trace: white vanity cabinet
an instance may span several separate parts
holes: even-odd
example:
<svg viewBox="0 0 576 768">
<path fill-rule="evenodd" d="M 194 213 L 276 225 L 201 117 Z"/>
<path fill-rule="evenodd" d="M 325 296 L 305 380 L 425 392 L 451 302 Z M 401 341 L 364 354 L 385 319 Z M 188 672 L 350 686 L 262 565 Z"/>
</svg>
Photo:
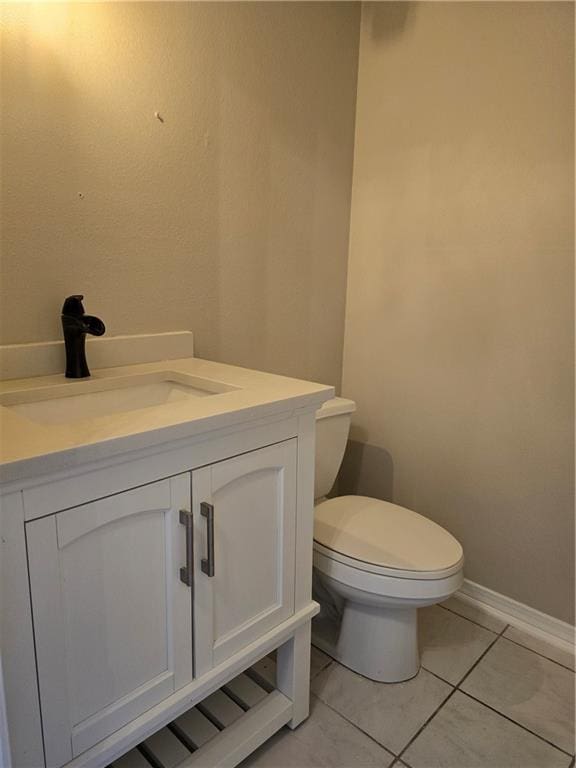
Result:
<svg viewBox="0 0 576 768">
<path fill-rule="evenodd" d="M 297 439 L 291 439 L 27 522 L 26 535 L 39 690 L 46 764 L 51 768 L 62 766 L 259 638 L 294 613 L 296 511 Z"/>
<path fill-rule="evenodd" d="M 249 692 L 239 717 L 210 730 L 210 741 L 197 750 L 192 736 L 178 767 L 235 766 L 282 726 L 295 727 L 309 715 L 310 622 L 318 609 L 311 596 L 315 433 L 315 411 L 334 393 L 330 387 L 187 357 L 99 369 L 90 380 L 69 383 L 58 373 L 0 384 L 0 768 L 107 768 L 142 743 L 173 742 L 180 723 L 202 721 L 202 709 L 224 700 L 230 690 Z M 126 405 L 126 386 L 141 394 L 142 382 L 165 388 L 188 385 L 191 393 L 183 400 L 80 419 L 66 398 L 119 398 Z M 254 689 L 259 667 L 276 650 L 275 678 Z M 36 420 L 50 415 L 54 398 L 70 421 L 54 423 Z M 25 345 L 30 359 L 43 351 L 32 345 Z M 160 341 L 150 339 L 150 355 Z M 141 349 L 140 339 L 126 349 Z"/>
</svg>

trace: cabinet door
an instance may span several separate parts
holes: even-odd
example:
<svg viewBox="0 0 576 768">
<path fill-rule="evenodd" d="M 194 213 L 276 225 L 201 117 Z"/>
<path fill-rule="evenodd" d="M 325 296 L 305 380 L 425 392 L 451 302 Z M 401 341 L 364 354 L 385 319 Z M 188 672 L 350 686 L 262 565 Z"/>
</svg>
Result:
<svg viewBox="0 0 576 768">
<path fill-rule="evenodd" d="M 37 662 L 47 766 L 60 766 L 192 680 L 192 591 L 180 579 L 180 567 L 186 563 L 186 530 L 179 522 L 179 509 L 190 509 L 190 474 L 184 474 L 27 523 L 27 538 Z"/>
<path fill-rule="evenodd" d="M 294 610 L 295 531 L 296 507 L 296 462 L 297 440 L 290 440 L 197 470 L 192 473 L 192 493 L 195 536 L 195 654 L 196 674 L 201 675 L 291 615 Z"/>
</svg>

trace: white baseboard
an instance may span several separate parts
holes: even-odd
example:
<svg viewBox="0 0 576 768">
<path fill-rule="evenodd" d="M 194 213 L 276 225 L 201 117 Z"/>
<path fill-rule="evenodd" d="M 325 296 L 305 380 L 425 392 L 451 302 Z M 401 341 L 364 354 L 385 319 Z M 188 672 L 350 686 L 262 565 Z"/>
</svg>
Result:
<svg viewBox="0 0 576 768">
<path fill-rule="evenodd" d="M 575 627 L 554 617 L 548 615 L 497 592 L 466 579 L 463 585 L 455 596 L 459 599 L 482 610 L 486 613 L 501 619 L 510 625 L 526 632 L 570 653 L 574 653 L 575 641 Z"/>
<path fill-rule="evenodd" d="M 189 331 L 173 331 L 164 333 L 117 336 L 91 337 L 86 338 L 86 351 L 89 367 L 95 369 L 193 357 L 194 353 L 193 333 Z M 0 346 L 0 379 L 4 380 L 26 378 L 64 373 L 65 363 L 64 341 L 45 342 Z"/>
</svg>

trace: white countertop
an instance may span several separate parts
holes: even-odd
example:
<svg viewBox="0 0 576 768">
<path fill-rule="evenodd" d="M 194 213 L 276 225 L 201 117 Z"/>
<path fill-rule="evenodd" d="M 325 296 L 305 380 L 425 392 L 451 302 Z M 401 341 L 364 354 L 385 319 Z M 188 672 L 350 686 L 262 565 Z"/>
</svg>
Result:
<svg viewBox="0 0 576 768">
<path fill-rule="evenodd" d="M 310 406 L 320 407 L 322 403 L 334 396 L 334 389 L 328 386 L 194 358 L 181 359 L 94 370 L 89 381 L 138 374 L 172 371 L 224 382 L 238 388 L 229 392 L 62 424 L 43 424 L 29 420 L 6 407 L 0 406 L 0 483 L 6 483 L 55 472 L 115 455 L 185 438 Z M 61 385 L 64 389 L 69 382 L 62 374 L 0 382 L 0 393 L 19 391 Z"/>
</svg>

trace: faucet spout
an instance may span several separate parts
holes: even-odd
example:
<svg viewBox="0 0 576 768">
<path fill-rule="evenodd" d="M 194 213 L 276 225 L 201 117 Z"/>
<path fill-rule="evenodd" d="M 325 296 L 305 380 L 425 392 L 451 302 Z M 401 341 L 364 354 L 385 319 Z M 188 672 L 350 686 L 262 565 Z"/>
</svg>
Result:
<svg viewBox="0 0 576 768">
<path fill-rule="evenodd" d="M 85 352 L 85 339 L 87 333 L 97 336 L 105 334 L 105 326 L 102 320 L 94 316 L 85 314 L 82 302 L 83 295 L 74 295 L 66 298 L 62 310 L 62 323 L 66 355 L 66 364 L 65 377 L 70 378 L 83 378 L 91 376 L 87 363 Z"/>
</svg>

